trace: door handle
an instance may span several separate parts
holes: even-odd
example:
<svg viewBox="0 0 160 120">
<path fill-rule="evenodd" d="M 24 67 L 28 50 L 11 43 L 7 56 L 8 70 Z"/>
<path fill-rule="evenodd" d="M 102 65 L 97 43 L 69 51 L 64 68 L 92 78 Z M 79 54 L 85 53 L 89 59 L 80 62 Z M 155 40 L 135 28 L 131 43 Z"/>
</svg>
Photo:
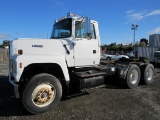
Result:
<svg viewBox="0 0 160 120">
<path fill-rule="evenodd" d="M 96 54 L 96 50 L 93 50 L 93 54 Z"/>
</svg>

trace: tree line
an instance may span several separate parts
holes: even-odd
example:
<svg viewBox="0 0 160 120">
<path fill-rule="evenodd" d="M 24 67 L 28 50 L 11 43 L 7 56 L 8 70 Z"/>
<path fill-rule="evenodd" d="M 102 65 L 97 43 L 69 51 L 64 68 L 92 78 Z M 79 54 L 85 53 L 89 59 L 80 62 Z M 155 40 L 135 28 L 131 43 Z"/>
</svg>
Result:
<svg viewBox="0 0 160 120">
<path fill-rule="evenodd" d="M 107 52 L 113 51 L 117 51 L 115 52 L 119 51 L 120 52 L 126 51 L 130 52 L 128 51 L 133 51 L 134 46 L 133 43 L 127 44 L 129 45 L 124 45 L 121 43 L 122 44 L 118 44 L 115 42 L 113 43 L 112 43 L 108 45 L 104 44 L 105 45 L 101 45 L 106 49 Z M 135 46 L 138 47 L 147 47 L 149 43 L 149 42 L 146 38 L 142 38 L 141 40 L 140 38 L 140 41 L 135 43 Z"/>
<path fill-rule="evenodd" d="M 0 46 L 2 48 L 9 47 L 10 41 L 11 40 L 3 40 L 2 44 Z"/>
</svg>

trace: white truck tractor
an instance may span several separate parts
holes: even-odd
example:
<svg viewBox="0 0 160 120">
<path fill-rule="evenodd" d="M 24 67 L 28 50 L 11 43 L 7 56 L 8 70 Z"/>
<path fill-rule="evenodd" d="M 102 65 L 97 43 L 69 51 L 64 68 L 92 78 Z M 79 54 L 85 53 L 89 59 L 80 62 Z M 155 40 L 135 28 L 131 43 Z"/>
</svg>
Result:
<svg viewBox="0 0 160 120">
<path fill-rule="evenodd" d="M 115 78 L 123 83 L 127 87 L 133 89 L 138 85 L 140 81 L 146 84 L 150 84 L 153 82 L 154 74 L 154 69 L 153 65 L 141 62 L 130 61 L 129 59 L 123 59 L 113 64 L 101 65 L 100 62 L 100 44 L 100 35 L 98 27 L 98 22 L 93 20 L 87 17 L 81 17 L 76 15 L 69 12 L 67 16 L 55 21 L 50 39 L 43 39 L 21 38 L 14 40 L 10 42 L 9 76 L 9 80 L 12 85 L 14 89 L 15 97 L 21 99 L 25 109 L 34 114 L 38 114 L 49 110 L 55 107 L 59 102 L 63 96 L 68 96 L 72 93 L 77 93 L 86 89 L 105 86 L 107 79 Z"/>
</svg>

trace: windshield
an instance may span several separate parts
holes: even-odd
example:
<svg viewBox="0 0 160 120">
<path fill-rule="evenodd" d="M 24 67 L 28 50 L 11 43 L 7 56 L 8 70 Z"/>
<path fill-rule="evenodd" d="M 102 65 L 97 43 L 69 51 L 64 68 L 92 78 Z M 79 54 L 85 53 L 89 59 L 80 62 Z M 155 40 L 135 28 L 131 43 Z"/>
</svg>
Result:
<svg viewBox="0 0 160 120">
<path fill-rule="evenodd" d="M 56 38 L 54 39 L 59 38 L 66 38 L 71 36 L 72 30 L 72 19 L 70 18 L 68 18 L 63 20 L 59 22 L 58 22 L 55 24 L 54 24 L 51 36 L 51 39 Z"/>
</svg>

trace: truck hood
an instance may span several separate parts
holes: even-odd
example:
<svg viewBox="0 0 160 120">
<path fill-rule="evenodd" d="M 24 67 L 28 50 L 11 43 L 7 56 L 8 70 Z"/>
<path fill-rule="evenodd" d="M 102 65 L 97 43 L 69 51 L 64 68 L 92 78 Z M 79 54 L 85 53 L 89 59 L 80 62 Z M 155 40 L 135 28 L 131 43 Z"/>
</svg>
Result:
<svg viewBox="0 0 160 120">
<path fill-rule="evenodd" d="M 41 54 L 41 55 L 45 54 L 46 55 L 60 55 L 65 56 L 65 50 L 63 46 L 63 42 L 62 41 L 64 40 L 54 39 L 37 39 L 25 38 L 21 39 L 22 38 L 15 40 L 11 41 L 10 46 L 10 57 L 16 55 L 18 55 L 18 50 L 22 50 L 24 55 L 30 54 L 35 55 Z"/>
</svg>

